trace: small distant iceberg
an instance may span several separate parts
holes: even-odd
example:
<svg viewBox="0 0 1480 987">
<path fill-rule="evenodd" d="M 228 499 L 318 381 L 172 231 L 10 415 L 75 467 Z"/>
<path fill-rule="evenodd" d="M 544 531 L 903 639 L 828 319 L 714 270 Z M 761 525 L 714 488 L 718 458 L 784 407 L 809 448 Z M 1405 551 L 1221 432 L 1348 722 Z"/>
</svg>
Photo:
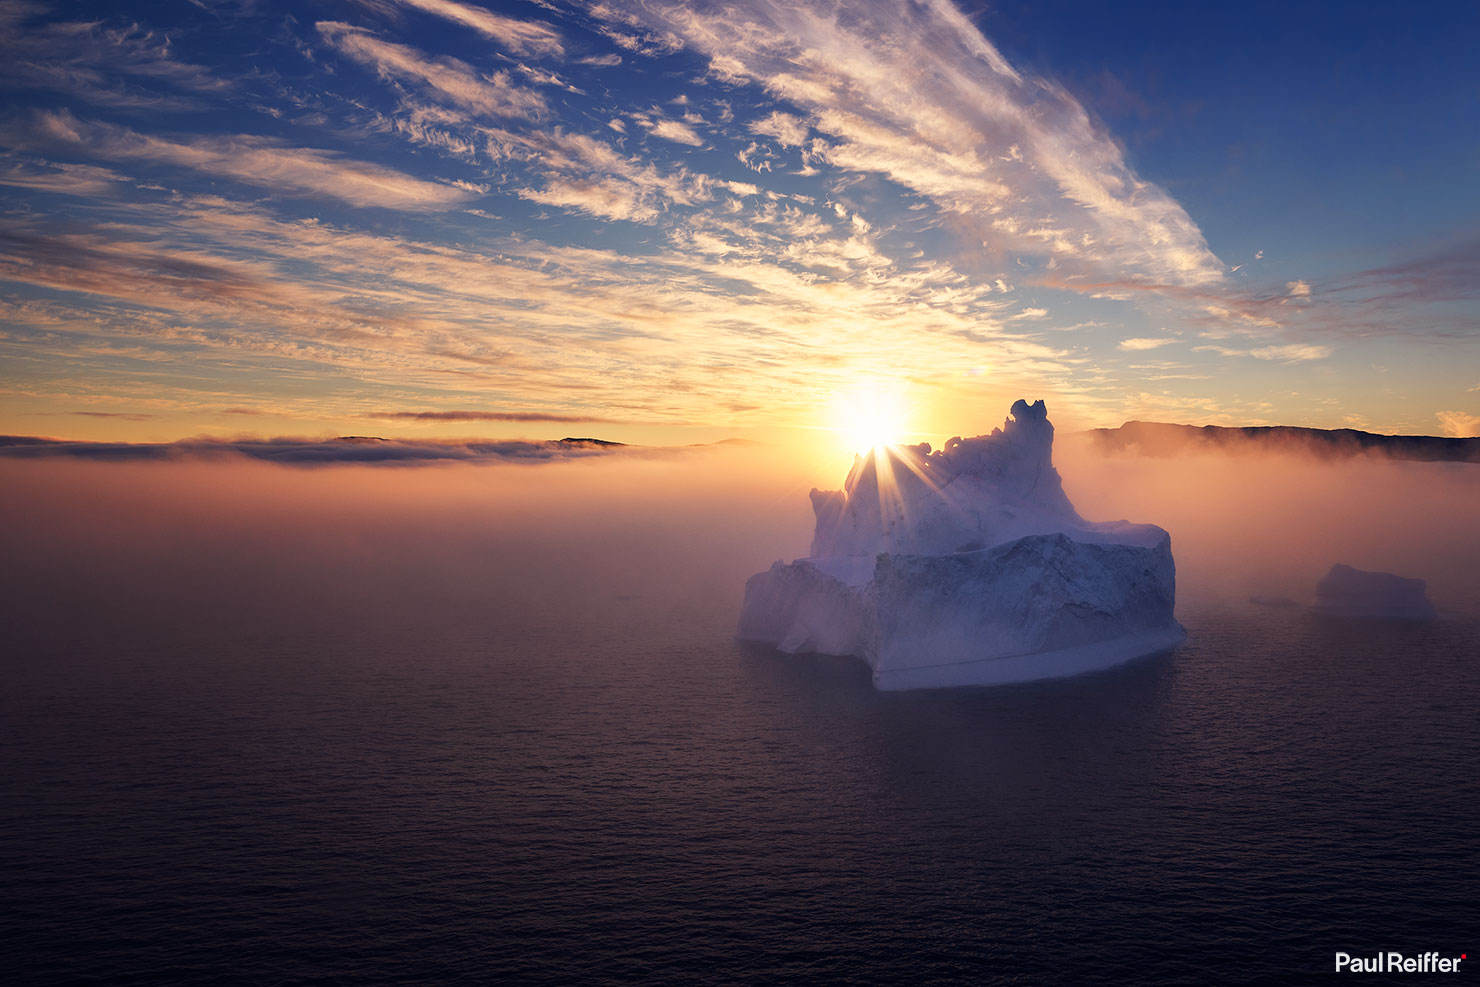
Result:
<svg viewBox="0 0 1480 987">
<path fill-rule="evenodd" d="M 888 690 L 998 684 L 1067 676 L 1098 670 L 1171 648 L 1186 636 L 1174 617 L 1175 569 L 1168 533 L 1156 525 L 1084 521 L 1069 502 L 1051 458 L 1054 431 L 1044 404 L 1017 401 L 1002 429 L 975 438 L 953 438 L 938 452 L 925 445 L 876 449 L 856 459 L 842 491 L 810 491 L 817 524 L 810 557 L 776 564 L 748 580 L 736 636 L 791 652 L 856 656 L 871 665 L 875 687 Z"/>
<path fill-rule="evenodd" d="M 1408 578 L 1385 572 L 1366 571 L 1338 563 L 1318 582 L 1313 610 L 1321 614 L 1340 617 L 1403 619 L 1433 619 L 1437 614 L 1426 594 L 1426 580 Z"/>
</svg>

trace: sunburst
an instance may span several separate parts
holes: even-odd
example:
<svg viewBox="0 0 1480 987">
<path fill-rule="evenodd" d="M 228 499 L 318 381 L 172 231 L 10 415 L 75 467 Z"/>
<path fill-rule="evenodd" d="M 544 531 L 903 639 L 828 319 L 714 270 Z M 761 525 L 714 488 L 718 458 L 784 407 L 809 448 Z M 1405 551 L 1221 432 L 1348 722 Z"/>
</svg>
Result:
<svg viewBox="0 0 1480 987">
<path fill-rule="evenodd" d="M 898 390 L 885 386 L 861 384 L 834 396 L 831 409 L 831 428 L 850 451 L 862 454 L 887 447 L 900 441 L 905 431 L 906 423 L 905 404 Z"/>
</svg>

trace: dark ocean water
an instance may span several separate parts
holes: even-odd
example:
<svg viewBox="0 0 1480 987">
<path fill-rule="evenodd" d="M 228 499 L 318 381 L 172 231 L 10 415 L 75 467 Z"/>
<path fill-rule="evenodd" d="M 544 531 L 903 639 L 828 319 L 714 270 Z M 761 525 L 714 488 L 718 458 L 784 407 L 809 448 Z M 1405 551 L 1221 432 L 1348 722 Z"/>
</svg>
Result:
<svg viewBox="0 0 1480 987">
<path fill-rule="evenodd" d="M 308 603 L 268 594 L 243 612 L 210 603 L 105 610 L 10 600 L 0 720 L 0 977 L 14 983 L 959 983 L 990 984 L 1306 982 L 1329 977 L 1335 951 L 1480 952 L 1480 622 L 1467 615 L 1429 624 L 1343 623 L 1232 600 L 1183 598 L 1178 609 L 1190 637 L 1177 651 L 1084 679 L 996 689 L 881 695 L 851 660 L 786 658 L 730 640 L 738 595 L 587 593 L 562 601 L 421 595 L 406 586 L 380 600 L 373 591 Z"/>
</svg>

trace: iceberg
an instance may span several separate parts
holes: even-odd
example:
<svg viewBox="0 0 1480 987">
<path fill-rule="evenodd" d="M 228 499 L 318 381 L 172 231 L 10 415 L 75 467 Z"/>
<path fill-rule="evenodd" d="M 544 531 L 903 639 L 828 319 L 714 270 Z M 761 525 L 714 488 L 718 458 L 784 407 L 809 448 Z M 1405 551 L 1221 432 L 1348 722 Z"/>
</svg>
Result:
<svg viewBox="0 0 1480 987">
<path fill-rule="evenodd" d="M 1401 619 L 1432 619 L 1437 615 L 1426 594 L 1426 580 L 1408 578 L 1385 572 L 1366 571 L 1338 563 L 1318 583 L 1316 600 L 1312 608 L 1315 612 L 1329 616 Z"/>
<path fill-rule="evenodd" d="M 855 656 L 869 664 L 879 690 L 1001 684 L 1081 674 L 1166 650 L 1186 635 L 1174 617 L 1175 569 L 1168 532 L 1158 526 L 1121 521 L 1093 523 L 1078 516 L 1052 463 L 1053 428 L 1044 403 L 1018 400 L 1003 427 L 983 436 L 951 439 L 937 452 L 927 444 L 878 448 L 856 458 L 842 491 L 810 491 L 817 523 L 809 557 L 776 564 L 747 581 L 737 636 L 787 652 Z"/>
</svg>

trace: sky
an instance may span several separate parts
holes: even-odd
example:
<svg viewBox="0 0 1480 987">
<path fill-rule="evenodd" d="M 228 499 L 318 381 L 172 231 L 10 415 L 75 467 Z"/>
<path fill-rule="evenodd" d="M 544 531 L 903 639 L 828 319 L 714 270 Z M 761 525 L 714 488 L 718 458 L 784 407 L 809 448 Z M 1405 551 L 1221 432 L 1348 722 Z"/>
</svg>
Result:
<svg viewBox="0 0 1480 987">
<path fill-rule="evenodd" d="M 1252 3 L 1233 8 L 1148 3 L 744 2 L 471 3 L 460 0 L 364 0 L 287 6 L 253 0 L 0 5 L 0 433 L 140 444 L 300 435 L 544 442 L 572 435 L 664 446 L 789 435 L 854 444 L 873 429 L 910 442 L 990 431 L 1016 397 L 1045 398 L 1059 428 L 1093 428 L 1135 419 L 1211 424 L 1283 424 L 1441 435 L 1480 435 L 1480 72 L 1472 53 L 1480 12 L 1474 4 Z"/>
</svg>

